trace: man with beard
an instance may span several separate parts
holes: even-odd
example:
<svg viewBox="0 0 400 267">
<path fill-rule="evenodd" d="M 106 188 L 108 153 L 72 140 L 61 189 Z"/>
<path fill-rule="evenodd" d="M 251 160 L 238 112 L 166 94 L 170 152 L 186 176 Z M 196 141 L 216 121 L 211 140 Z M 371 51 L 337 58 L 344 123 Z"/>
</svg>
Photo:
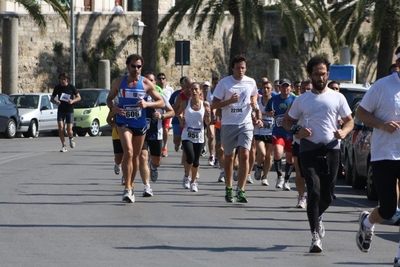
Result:
<svg viewBox="0 0 400 267">
<path fill-rule="evenodd" d="M 311 58 L 307 65 L 307 72 L 312 82 L 313 87 L 310 92 L 299 96 L 293 103 L 290 110 L 285 116 L 283 120 L 283 125 L 286 130 L 297 135 L 300 139 L 300 150 L 299 157 L 303 174 L 305 178 L 308 192 L 307 215 L 312 235 L 312 240 L 310 250 L 311 253 L 318 253 L 322 252 L 322 244 L 321 240 L 325 234 L 325 229 L 322 222 L 322 215 L 330 205 L 333 199 L 333 193 L 340 157 L 339 139 L 343 139 L 353 128 L 354 123 L 351 115 L 351 111 L 344 96 L 335 92 L 327 87 L 327 82 L 329 75 L 330 62 L 325 58 L 321 56 Z M 344 124 L 340 130 L 337 125 L 338 118 L 342 118 Z M 297 125 L 298 120 L 303 117 L 303 125 Z"/>
</svg>

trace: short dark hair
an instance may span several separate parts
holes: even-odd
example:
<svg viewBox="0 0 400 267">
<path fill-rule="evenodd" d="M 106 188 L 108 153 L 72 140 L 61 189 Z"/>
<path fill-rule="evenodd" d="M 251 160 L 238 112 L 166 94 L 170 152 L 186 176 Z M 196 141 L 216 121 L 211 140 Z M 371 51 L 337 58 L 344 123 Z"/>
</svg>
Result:
<svg viewBox="0 0 400 267">
<path fill-rule="evenodd" d="M 180 85 L 186 78 L 186 76 L 182 76 L 179 81 Z"/>
<path fill-rule="evenodd" d="M 141 55 L 137 54 L 132 54 L 128 56 L 126 60 L 126 65 L 130 64 L 130 63 L 133 59 L 134 61 L 141 60 L 143 66 L 144 62 L 143 57 Z"/>
<path fill-rule="evenodd" d="M 236 63 L 245 62 L 247 66 L 246 58 L 245 55 L 241 54 L 237 55 L 232 58 L 231 64 L 231 68 L 235 68 L 234 67 Z"/>
<path fill-rule="evenodd" d="M 58 79 L 61 79 L 59 78 L 63 77 L 69 80 L 70 78 L 70 76 L 65 72 L 61 72 L 59 75 Z"/>
<path fill-rule="evenodd" d="M 395 54 L 396 56 L 399 52 L 400 54 L 400 46 L 398 47 L 397 48 L 395 52 Z"/>
<path fill-rule="evenodd" d="M 334 84 L 338 84 L 340 87 L 340 83 L 334 80 L 330 82 L 329 82 L 327 86 L 330 88 L 331 85 Z"/>
<path fill-rule="evenodd" d="M 398 66 L 396 65 L 398 64 L 394 63 L 390 65 L 392 66 L 389 67 L 388 73 L 391 74 L 392 74 L 392 68 L 394 68 Z"/>
<path fill-rule="evenodd" d="M 294 85 L 299 84 L 301 84 L 301 81 L 298 80 L 294 82 Z"/>
<path fill-rule="evenodd" d="M 270 84 L 272 88 L 274 86 L 271 81 L 265 81 L 260 85 L 263 86 L 267 84 Z"/>
<path fill-rule="evenodd" d="M 153 75 L 155 74 L 151 71 L 146 71 L 145 74 L 145 76 L 149 75 Z"/>
<path fill-rule="evenodd" d="M 161 72 L 157 74 L 157 78 L 161 77 L 159 76 L 164 76 L 166 79 L 166 75 L 163 73 Z"/>
<path fill-rule="evenodd" d="M 331 63 L 330 63 L 328 59 L 322 56 L 315 56 L 308 61 L 306 69 L 308 74 L 311 74 L 314 66 L 321 64 L 321 63 L 326 65 L 327 71 L 329 71 Z"/>
</svg>

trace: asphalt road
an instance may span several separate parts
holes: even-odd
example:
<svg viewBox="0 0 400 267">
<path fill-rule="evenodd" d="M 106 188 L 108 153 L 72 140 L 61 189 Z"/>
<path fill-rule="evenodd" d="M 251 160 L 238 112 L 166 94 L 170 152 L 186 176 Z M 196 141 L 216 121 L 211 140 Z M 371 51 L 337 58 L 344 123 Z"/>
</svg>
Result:
<svg viewBox="0 0 400 267">
<path fill-rule="evenodd" d="M 287 192 L 260 185 L 259 181 L 246 187 L 249 204 L 225 203 L 224 198 L 224 185 L 217 182 L 219 170 L 206 166 L 208 158 L 202 158 L 199 183 L 199 192 L 195 193 L 181 187 L 183 169 L 180 163 L 180 154 L 174 152 L 171 137 L 169 145 L 169 156 L 165 158 L 159 171 L 159 180 L 152 184 L 154 197 L 145 199 L 141 196 L 143 188 L 138 179 L 135 187 L 136 203 L 128 204 L 121 201 L 123 188 L 120 184 L 120 176 L 114 175 L 111 137 L 76 137 L 76 148 L 64 153 L 58 152 L 61 147 L 58 137 L 18 138 L 11 140 L 0 138 L 0 266 L 188 266 L 391 266 L 398 247 L 398 227 L 388 224 L 378 225 L 369 254 L 360 252 L 355 243 L 359 211 L 370 210 L 376 203 L 366 200 L 364 192 L 354 190 L 339 180 L 336 192 L 337 198 L 324 216 L 326 235 L 323 241 L 324 251 L 320 254 L 308 254 L 311 238 L 305 211 L 294 208 L 297 201 L 296 191 Z M 275 183 L 276 173 L 272 172 L 269 176 L 270 185 Z"/>
</svg>

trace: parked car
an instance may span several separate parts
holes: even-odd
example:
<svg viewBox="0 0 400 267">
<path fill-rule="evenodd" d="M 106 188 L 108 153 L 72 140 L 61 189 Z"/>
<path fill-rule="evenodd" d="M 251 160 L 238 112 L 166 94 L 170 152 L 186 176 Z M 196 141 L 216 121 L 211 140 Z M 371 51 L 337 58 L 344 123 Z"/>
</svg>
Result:
<svg viewBox="0 0 400 267">
<path fill-rule="evenodd" d="M 52 131 L 58 131 L 57 115 L 58 107 L 50 102 L 51 94 L 47 93 L 25 93 L 23 94 L 14 94 L 10 95 L 11 100 L 15 103 L 19 110 L 20 118 L 21 122 L 17 132 L 21 132 L 25 137 L 38 137 L 39 132 Z"/>
<path fill-rule="evenodd" d="M 346 183 L 350 185 L 355 189 L 362 189 L 366 188 L 366 195 L 369 200 L 378 200 L 378 198 L 372 178 L 373 176 L 372 167 L 370 163 L 371 156 L 370 151 L 373 128 L 362 123 L 355 115 L 361 101 L 359 101 L 354 107 L 352 114 L 354 119 L 354 129 L 349 133 L 344 141 L 344 148 L 345 152 L 344 156 L 346 173 Z"/>
<path fill-rule="evenodd" d="M 345 97 L 352 111 L 354 107 L 357 102 L 359 102 L 370 87 L 370 84 L 366 83 L 367 84 L 358 84 L 344 83 L 340 83 L 340 93 L 342 93 Z"/>
<path fill-rule="evenodd" d="M 81 97 L 81 101 L 74 103 L 74 124 L 73 128 L 78 136 L 85 136 L 87 132 L 91 136 L 97 136 L 101 131 L 106 130 L 110 130 L 110 126 L 107 124 L 106 120 L 109 110 L 106 104 L 106 100 L 109 93 L 109 89 L 98 89 L 90 88 L 86 89 L 77 89 Z"/>
<path fill-rule="evenodd" d="M 16 135 L 18 127 L 20 123 L 20 121 L 19 112 L 17 107 L 12 101 L 9 96 L 0 93 L 0 133 L 5 134 L 3 135 L 7 138 L 14 138 Z"/>
</svg>

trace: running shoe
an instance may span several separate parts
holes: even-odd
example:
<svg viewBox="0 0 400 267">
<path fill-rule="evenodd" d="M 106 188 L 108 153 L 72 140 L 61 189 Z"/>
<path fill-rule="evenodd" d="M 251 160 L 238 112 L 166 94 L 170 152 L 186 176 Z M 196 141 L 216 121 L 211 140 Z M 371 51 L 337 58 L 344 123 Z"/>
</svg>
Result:
<svg viewBox="0 0 400 267">
<path fill-rule="evenodd" d="M 227 188 L 226 186 L 226 193 L 225 198 L 226 202 L 232 203 L 234 202 L 233 195 L 233 189 L 231 188 Z"/>
<path fill-rule="evenodd" d="M 129 203 L 134 203 L 135 201 L 135 197 L 133 193 L 133 189 L 131 189 L 125 188 L 124 193 L 122 200 L 123 201 Z"/>
<path fill-rule="evenodd" d="M 121 163 L 120 165 L 116 164 L 114 166 L 114 171 L 116 175 L 119 175 L 121 171 Z"/>
<path fill-rule="evenodd" d="M 390 219 L 393 223 L 395 225 L 400 225 L 400 209 L 397 209 L 395 215 Z"/>
<path fill-rule="evenodd" d="M 225 173 L 221 171 L 218 179 L 218 182 L 225 182 Z"/>
<path fill-rule="evenodd" d="M 215 168 L 219 168 L 220 166 L 219 167 L 219 162 L 217 158 L 215 158 L 213 167 Z"/>
<path fill-rule="evenodd" d="M 321 240 L 322 239 L 323 239 L 325 235 L 325 228 L 322 220 L 323 218 L 321 215 L 318 219 L 318 224 L 317 229 L 316 229 L 318 234 Z"/>
<path fill-rule="evenodd" d="M 262 167 L 258 167 L 257 165 L 255 172 L 254 173 L 254 179 L 256 180 L 260 180 L 262 176 L 262 169 L 263 171 Z"/>
<path fill-rule="evenodd" d="M 356 243 L 359 249 L 363 252 L 367 252 L 369 251 L 373 235 L 373 230 L 366 227 L 364 225 L 363 221 L 368 217 L 369 213 L 370 212 L 364 211 L 360 213 L 359 218 L 359 229 L 356 235 Z"/>
<path fill-rule="evenodd" d="M 162 147 L 162 152 L 161 156 L 164 157 L 168 157 L 167 150 L 165 147 L 163 149 Z"/>
<path fill-rule="evenodd" d="M 190 180 L 188 176 L 184 175 L 183 177 L 183 181 L 182 184 L 183 188 L 188 189 L 190 188 Z"/>
<path fill-rule="evenodd" d="M 195 183 L 191 183 L 190 186 L 191 191 L 194 192 L 198 192 L 198 185 L 196 181 Z"/>
<path fill-rule="evenodd" d="M 248 174 L 246 182 L 249 184 L 253 184 L 254 183 L 251 177 L 251 174 Z"/>
<path fill-rule="evenodd" d="M 238 167 L 234 167 L 233 174 L 233 179 L 234 181 L 238 181 Z"/>
<path fill-rule="evenodd" d="M 210 158 L 209 156 L 208 163 L 209 166 L 214 166 L 214 161 L 215 163 L 214 158 L 212 155 Z"/>
<path fill-rule="evenodd" d="M 174 147 L 175 151 L 178 152 L 180 147 L 179 144 L 175 144 Z"/>
<path fill-rule="evenodd" d="M 245 193 L 245 191 L 243 190 L 238 190 L 237 197 L 237 202 L 244 203 L 248 203 Z"/>
<path fill-rule="evenodd" d="M 312 240 L 309 252 L 312 253 L 321 253 L 323 249 L 322 248 L 322 243 L 320 238 L 317 232 L 315 230 L 312 234 Z"/>
<path fill-rule="evenodd" d="M 289 180 L 286 180 L 283 185 L 283 190 L 286 191 L 291 191 Z"/>
<path fill-rule="evenodd" d="M 204 147 L 201 153 L 201 157 L 205 157 L 207 154 L 206 150 L 205 149 Z"/>
<path fill-rule="evenodd" d="M 305 209 L 307 205 L 307 200 L 306 196 L 299 196 L 298 198 L 298 202 L 296 206 L 296 208 L 298 208 Z"/>
<path fill-rule="evenodd" d="M 156 168 L 157 169 L 153 169 L 151 166 L 150 169 L 150 177 L 152 181 L 152 182 L 156 182 L 158 178 L 158 169 Z"/>
<path fill-rule="evenodd" d="M 263 176 L 261 181 L 261 185 L 268 186 L 269 186 L 269 184 L 268 180 L 266 176 Z"/>
<path fill-rule="evenodd" d="M 149 184 L 145 184 L 147 185 L 144 185 L 143 197 L 151 197 L 153 196 L 153 192 Z"/>
<path fill-rule="evenodd" d="M 75 148 L 75 143 L 74 138 L 70 138 L 69 140 L 70 146 L 71 148 Z"/>
<path fill-rule="evenodd" d="M 123 176 L 122 175 L 121 184 L 121 185 L 125 185 L 125 180 Z"/>
<path fill-rule="evenodd" d="M 392 266 L 396 267 L 400 267 L 400 258 L 395 257 L 394 260 L 394 265 Z"/>
<path fill-rule="evenodd" d="M 66 151 L 67 153 L 67 147 L 65 146 L 64 145 L 60 151 L 61 152 L 65 153 Z"/>
<path fill-rule="evenodd" d="M 281 176 L 278 176 L 276 183 L 276 188 L 282 189 L 283 188 L 284 180 Z"/>
</svg>

